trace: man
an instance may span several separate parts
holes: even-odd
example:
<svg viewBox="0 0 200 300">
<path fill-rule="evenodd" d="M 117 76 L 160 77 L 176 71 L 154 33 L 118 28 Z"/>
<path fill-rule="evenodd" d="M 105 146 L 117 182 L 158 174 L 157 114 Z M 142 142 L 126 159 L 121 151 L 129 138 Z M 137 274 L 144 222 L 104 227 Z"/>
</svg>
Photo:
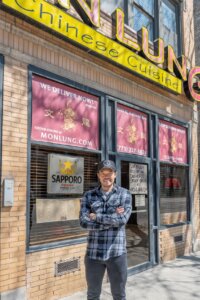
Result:
<svg viewBox="0 0 200 300">
<path fill-rule="evenodd" d="M 127 277 L 127 266 L 126 243 L 125 225 L 129 218 L 132 210 L 131 203 L 131 195 L 129 191 L 114 184 L 116 176 L 116 170 L 115 163 L 109 160 L 105 160 L 99 163 L 97 176 L 100 182 L 100 186 L 85 193 L 81 203 L 80 220 L 81 226 L 89 230 L 87 249 L 85 258 L 86 278 L 88 287 L 87 300 L 99 300 L 100 296 L 103 278 L 106 268 L 111 286 L 112 295 L 114 300 L 126 300 L 125 288 Z"/>
</svg>

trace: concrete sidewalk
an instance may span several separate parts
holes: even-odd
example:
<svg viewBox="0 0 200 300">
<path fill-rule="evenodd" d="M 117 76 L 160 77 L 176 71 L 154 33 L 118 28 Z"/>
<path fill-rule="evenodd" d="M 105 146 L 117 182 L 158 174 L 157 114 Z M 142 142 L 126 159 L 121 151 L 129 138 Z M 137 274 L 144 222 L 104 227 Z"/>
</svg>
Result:
<svg viewBox="0 0 200 300">
<path fill-rule="evenodd" d="M 200 299 L 200 252 L 179 258 L 172 262 L 167 263 L 157 266 L 153 268 L 135 275 L 128 277 L 126 292 L 127 292 L 127 300 L 180 300 L 195 300 Z M 103 285 L 103 289 L 102 293 L 101 300 L 111 300 L 112 298 L 109 285 L 107 283 Z M 86 290 L 75 294 L 71 296 L 63 298 L 62 300 L 86 300 Z"/>
</svg>

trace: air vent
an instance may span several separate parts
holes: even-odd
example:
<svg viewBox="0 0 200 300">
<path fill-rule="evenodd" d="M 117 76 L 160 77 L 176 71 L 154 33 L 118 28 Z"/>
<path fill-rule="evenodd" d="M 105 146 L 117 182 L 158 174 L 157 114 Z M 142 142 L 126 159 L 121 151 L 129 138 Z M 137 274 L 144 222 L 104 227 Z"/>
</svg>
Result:
<svg viewBox="0 0 200 300">
<path fill-rule="evenodd" d="M 59 262 L 55 262 L 55 276 L 60 276 L 69 273 L 77 271 L 81 270 L 80 269 L 80 257 L 75 258 L 75 257 L 69 259 L 60 261 Z"/>
<path fill-rule="evenodd" d="M 176 243 L 183 242 L 183 235 L 177 235 L 179 236 L 174 236 L 174 242 Z"/>
</svg>

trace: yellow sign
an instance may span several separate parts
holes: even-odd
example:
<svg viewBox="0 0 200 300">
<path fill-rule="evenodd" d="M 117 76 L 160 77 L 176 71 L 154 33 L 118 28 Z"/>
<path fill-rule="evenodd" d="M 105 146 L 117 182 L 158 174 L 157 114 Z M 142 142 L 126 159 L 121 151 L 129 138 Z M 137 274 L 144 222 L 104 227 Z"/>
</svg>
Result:
<svg viewBox="0 0 200 300">
<path fill-rule="evenodd" d="M 67 39 L 100 55 L 120 66 L 162 86 L 178 94 L 182 94 L 182 81 L 169 73 L 146 60 L 127 48 L 100 33 L 76 19 L 57 7 L 41 0 L 2 0 L 2 4 L 18 12 L 56 32 L 67 38 Z"/>
</svg>

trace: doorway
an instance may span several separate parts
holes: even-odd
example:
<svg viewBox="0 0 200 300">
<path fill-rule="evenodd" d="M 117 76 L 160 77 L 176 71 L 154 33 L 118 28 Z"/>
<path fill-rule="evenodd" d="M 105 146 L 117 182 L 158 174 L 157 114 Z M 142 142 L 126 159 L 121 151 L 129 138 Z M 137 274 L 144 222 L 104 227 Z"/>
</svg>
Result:
<svg viewBox="0 0 200 300">
<path fill-rule="evenodd" d="M 153 231 L 152 218 L 153 212 L 152 197 L 150 197 L 151 191 L 151 187 L 149 177 L 151 173 L 150 166 L 150 161 L 147 159 L 140 159 L 135 161 L 133 160 L 130 161 L 126 160 L 120 160 L 121 168 L 121 186 L 128 189 L 131 193 L 132 197 L 132 213 L 126 226 L 127 246 L 128 269 L 132 269 L 145 268 L 150 265 L 152 265 L 155 258 L 153 247 L 154 244 L 153 239 L 154 238 Z"/>
</svg>

